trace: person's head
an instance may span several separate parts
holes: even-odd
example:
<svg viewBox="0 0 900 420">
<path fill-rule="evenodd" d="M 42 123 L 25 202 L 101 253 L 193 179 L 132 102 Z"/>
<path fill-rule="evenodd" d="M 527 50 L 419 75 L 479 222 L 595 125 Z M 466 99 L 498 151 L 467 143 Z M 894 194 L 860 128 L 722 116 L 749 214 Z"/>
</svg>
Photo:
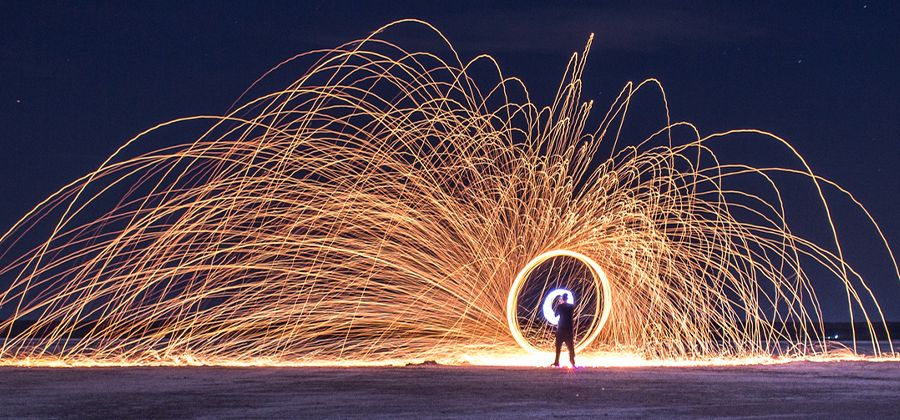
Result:
<svg viewBox="0 0 900 420">
<path fill-rule="evenodd" d="M 568 294 L 565 293 L 561 295 L 561 298 L 563 302 L 567 302 L 568 300 Z"/>
</svg>

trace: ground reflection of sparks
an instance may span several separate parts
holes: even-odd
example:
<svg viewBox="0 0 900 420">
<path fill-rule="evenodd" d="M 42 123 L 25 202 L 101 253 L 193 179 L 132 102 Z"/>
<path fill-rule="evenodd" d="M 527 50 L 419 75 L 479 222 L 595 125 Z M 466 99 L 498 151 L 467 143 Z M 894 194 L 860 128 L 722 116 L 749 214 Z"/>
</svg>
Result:
<svg viewBox="0 0 900 420">
<path fill-rule="evenodd" d="M 521 268 L 546 251 L 563 250 L 590 257 L 607 275 L 611 311 L 578 360 L 585 365 L 742 364 L 806 358 L 861 358 L 853 351 L 831 354 L 809 266 L 846 291 L 847 313 L 866 327 L 875 356 L 894 354 L 888 337 L 875 328 L 886 325 L 875 296 L 844 257 L 823 189 L 850 193 L 814 174 L 790 144 L 773 134 L 743 129 L 703 137 L 690 123 L 669 121 L 664 91 L 655 79 L 624 86 L 595 130 L 585 129 L 594 102 L 581 102 L 581 77 L 587 52 L 572 55 L 553 105 L 541 108 L 530 102 L 523 83 L 503 76 L 487 55 L 465 63 L 451 47 L 445 55 L 404 49 L 384 39 L 396 25 L 431 28 L 423 22 L 405 21 L 389 25 L 367 39 L 322 52 L 309 70 L 288 87 L 247 102 L 228 115 L 183 118 L 153 128 L 126 143 L 98 168 L 48 197 L 0 238 L 3 255 L 14 257 L 0 271 L 12 284 L 0 297 L 0 309 L 12 316 L 1 324 L 0 364 L 70 366 L 206 364 L 227 365 L 361 365 L 432 359 L 447 363 L 546 365 L 547 354 L 524 351 L 507 321 L 510 289 Z M 832 234 L 831 243 L 815 243 L 791 232 L 776 176 L 805 178 L 816 191 L 811 199 L 824 206 L 822 226 Z M 796 167 L 758 167 L 721 160 L 714 147 L 738 134 L 757 136 L 796 161 Z M 658 87 L 666 117 L 659 130 L 637 138 L 621 138 L 634 92 Z M 129 150 L 173 125 L 210 121 L 209 130 L 192 142 L 131 156 Z M 45 234 L 36 248 L 15 252 L 20 239 Z M 491 68 L 500 82 L 484 82 L 474 68 Z M 756 186 L 752 191 L 733 188 L 735 178 Z M 884 250 L 898 268 L 883 234 Z"/>
</svg>

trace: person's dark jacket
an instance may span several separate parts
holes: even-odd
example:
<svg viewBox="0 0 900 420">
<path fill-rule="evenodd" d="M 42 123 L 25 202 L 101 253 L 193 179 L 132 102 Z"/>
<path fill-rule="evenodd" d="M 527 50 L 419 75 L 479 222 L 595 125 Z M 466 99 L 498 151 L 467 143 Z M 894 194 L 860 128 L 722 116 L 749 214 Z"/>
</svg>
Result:
<svg viewBox="0 0 900 420">
<path fill-rule="evenodd" d="M 559 318 L 557 326 L 557 334 L 572 334 L 573 328 L 574 305 L 570 303 L 562 303 L 557 305 L 554 312 Z"/>
</svg>

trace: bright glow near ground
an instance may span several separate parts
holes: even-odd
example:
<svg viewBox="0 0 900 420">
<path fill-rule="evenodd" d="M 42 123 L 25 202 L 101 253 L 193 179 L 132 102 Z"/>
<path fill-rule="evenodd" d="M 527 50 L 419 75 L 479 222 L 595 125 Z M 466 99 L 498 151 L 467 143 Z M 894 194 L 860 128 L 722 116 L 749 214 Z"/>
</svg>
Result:
<svg viewBox="0 0 900 420">
<path fill-rule="evenodd" d="M 413 365 L 431 359 L 417 360 L 383 360 L 375 362 L 322 360 L 292 361 L 269 359 L 259 359 L 238 361 L 227 359 L 198 359 L 187 355 L 147 362 L 131 362 L 127 361 L 79 359 L 0 359 L 0 366 L 37 367 L 98 367 L 159 366 L 212 366 L 235 367 L 364 367 Z M 818 362 L 858 361 L 877 362 L 900 362 L 900 353 L 878 357 L 855 354 L 851 351 L 835 351 L 826 355 L 794 357 L 752 356 L 729 358 L 718 358 L 699 360 L 647 359 L 635 354 L 607 352 L 579 354 L 576 360 L 578 367 L 682 367 L 729 366 L 778 364 L 807 361 Z M 440 365 L 451 366 L 548 367 L 554 356 L 552 352 L 532 353 L 521 352 L 517 353 L 485 353 L 474 355 L 464 355 L 454 360 L 435 359 Z"/>
</svg>

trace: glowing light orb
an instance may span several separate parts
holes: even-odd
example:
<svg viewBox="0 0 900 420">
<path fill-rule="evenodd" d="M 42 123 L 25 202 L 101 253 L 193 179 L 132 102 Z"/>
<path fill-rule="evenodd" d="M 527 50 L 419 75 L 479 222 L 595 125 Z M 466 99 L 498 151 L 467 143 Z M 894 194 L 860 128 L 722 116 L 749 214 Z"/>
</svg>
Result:
<svg viewBox="0 0 900 420">
<path fill-rule="evenodd" d="M 574 305 L 576 302 L 574 295 L 571 291 L 563 288 L 559 288 L 551 291 L 545 298 L 542 305 L 542 311 L 545 318 L 551 325 L 558 325 L 559 318 L 555 313 L 553 306 L 553 304 L 557 297 L 566 294 L 571 297 L 570 303 Z"/>
</svg>

